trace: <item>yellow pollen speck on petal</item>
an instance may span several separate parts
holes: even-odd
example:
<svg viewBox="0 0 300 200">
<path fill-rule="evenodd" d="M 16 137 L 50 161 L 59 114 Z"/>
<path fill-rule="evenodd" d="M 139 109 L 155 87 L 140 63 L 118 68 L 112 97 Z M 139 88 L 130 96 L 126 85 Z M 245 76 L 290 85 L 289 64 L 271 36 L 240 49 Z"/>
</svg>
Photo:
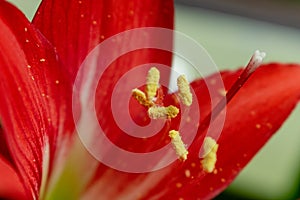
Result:
<svg viewBox="0 0 300 200">
<path fill-rule="evenodd" d="M 24 41 L 27 43 L 29 43 L 29 40 L 27 39 Z"/>
<path fill-rule="evenodd" d="M 189 106 L 192 104 L 192 95 L 191 93 L 189 84 L 185 76 L 186 75 L 180 75 L 177 80 L 177 84 L 179 92 L 178 94 L 181 101 L 184 105 Z"/>
<path fill-rule="evenodd" d="M 171 138 L 171 142 L 173 147 L 174 148 L 176 153 L 180 160 L 185 161 L 187 158 L 188 152 L 185 146 L 185 144 L 184 144 L 178 131 L 172 130 L 170 131 L 169 132 L 169 137 Z"/>
<path fill-rule="evenodd" d="M 191 174 L 190 170 L 186 169 L 188 170 L 185 170 L 185 175 L 188 179 L 191 175 Z"/>
<path fill-rule="evenodd" d="M 270 129 L 274 128 L 273 127 L 271 123 L 267 123 L 266 126 Z"/>
<path fill-rule="evenodd" d="M 261 128 L 261 125 L 260 124 L 256 124 L 256 128 L 259 129 Z"/>
<path fill-rule="evenodd" d="M 210 137 L 206 137 L 204 140 L 204 155 L 205 155 L 202 161 L 201 162 L 203 170 L 208 173 L 212 173 L 214 171 L 216 162 L 217 160 L 217 155 L 218 145 L 214 139 Z"/>
<path fill-rule="evenodd" d="M 178 183 L 180 182 L 176 183 L 176 187 L 179 188 L 181 188 L 183 186 L 182 183 Z"/>
<path fill-rule="evenodd" d="M 56 80 L 55 83 L 58 84 L 59 84 L 59 80 Z"/>
<path fill-rule="evenodd" d="M 152 102 L 148 101 L 147 97 L 146 99 L 146 94 L 140 90 L 136 88 L 132 90 L 132 95 L 140 104 L 146 106 L 146 107 L 150 107 L 154 104 Z"/>
<path fill-rule="evenodd" d="M 47 60 L 45 58 L 41 58 L 40 61 L 41 62 L 45 62 Z"/>
<path fill-rule="evenodd" d="M 146 82 L 146 92 L 148 99 L 152 101 L 152 99 L 156 96 L 157 90 L 159 86 L 160 73 L 158 69 L 154 67 L 152 67 L 148 72 Z"/>
<path fill-rule="evenodd" d="M 84 14 L 81 14 L 80 17 L 83 18 L 84 18 Z"/>
<path fill-rule="evenodd" d="M 17 88 L 19 92 L 22 90 L 21 87 L 19 87 Z"/>
<path fill-rule="evenodd" d="M 30 65 L 26 65 L 28 66 L 26 67 L 30 69 L 32 67 Z"/>
<path fill-rule="evenodd" d="M 180 110 L 176 107 L 171 105 L 167 107 L 159 106 L 153 106 L 148 109 L 148 114 L 151 119 L 159 119 L 174 118 L 178 115 L 179 111 Z"/>
<path fill-rule="evenodd" d="M 97 23 L 97 21 L 93 20 L 92 23 L 94 25 L 98 24 Z"/>
<path fill-rule="evenodd" d="M 77 2 L 80 4 L 82 4 L 82 1 L 80 0 Z"/>
<path fill-rule="evenodd" d="M 111 15 L 109 14 L 108 13 L 107 18 L 111 18 Z"/>
<path fill-rule="evenodd" d="M 27 27 L 25 27 L 24 30 L 26 33 L 28 31 Z"/>
<path fill-rule="evenodd" d="M 221 182 L 224 183 L 227 181 L 223 178 L 221 178 Z"/>
<path fill-rule="evenodd" d="M 219 89 L 218 91 L 220 95 L 225 97 L 227 93 L 227 91 L 223 89 Z"/>
<path fill-rule="evenodd" d="M 217 174 L 218 172 L 217 168 L 216 170 L 215 168 L 213 171 L 214 174 Z"/>
<path fill-rule="evenodd" d="M 212 85 L 215 85 L 217 81 L 215 80 L 217 79 L 211 79 L 209 83 Z"/>
</svg>

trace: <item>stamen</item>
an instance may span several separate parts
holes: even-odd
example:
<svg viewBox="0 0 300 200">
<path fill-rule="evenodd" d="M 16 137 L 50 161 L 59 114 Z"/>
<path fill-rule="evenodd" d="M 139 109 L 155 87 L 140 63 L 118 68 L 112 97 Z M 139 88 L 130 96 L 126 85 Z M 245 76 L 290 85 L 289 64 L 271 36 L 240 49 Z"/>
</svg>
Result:
<svg viewBox="0 0 300 200">
<path fill-rule="evenodd" d="M 154 104 L 148 100 L 147 99 L 145 93 L 140 90 L 136 88 L 132 90 L 132 95 L 140 104 L 146 106 L 146 107 L 150 107 Z"/>
<path fill-rule="evenodd" d="M 180 160 L 185 161 L 187 158 L 188 152 L 185 146 L 185 144 L 184 144 L 178 131 L 172 130 L 170 131 L 169 132 L 169 137 L 171 138 L 171 142 L 176 153 Z"/>
<path fill-rule="evenodd" d="M 154 67 L 152 67 L 148 72 L 147 78 L 146 81 L 146 93 L 148 98 L 151 102 L 156 95 L 157 90 L 159 86 L 160 73 L 158 69 Z"/>
<path fill-rule="evenodd" d="M 155 119 L 159 119 L 174 118 L 178 115 L 179 111 L 180 110 L 176 107 L 172 105 L 171 105 L 167 107 L 159 106 L 153 106 L 148 109 L 148 114 L 150 118 Z"/>
<path fill-rule="evenodd" d="M 201 162 L 203 170 L 208 173 L 212 173 L 214 171 L 216 162 L 217 160 L 217 155 L 218 146 L 219 146 L 214 139 L 210 137 L 206 137 L 204 140 L 204 157 L 202 161 Z"/>
<path fill-rule="evenodd" d="M 184 105 L 189 106 L 192 104 L 192 95 L 190 91 L 190 87 L 188 82 L 185 76 L 186 75 L 180 75 L 177 80 L 177 84 L 179 92 L 179 94 L 178 94 L 181 101 Z"/>
</svg>

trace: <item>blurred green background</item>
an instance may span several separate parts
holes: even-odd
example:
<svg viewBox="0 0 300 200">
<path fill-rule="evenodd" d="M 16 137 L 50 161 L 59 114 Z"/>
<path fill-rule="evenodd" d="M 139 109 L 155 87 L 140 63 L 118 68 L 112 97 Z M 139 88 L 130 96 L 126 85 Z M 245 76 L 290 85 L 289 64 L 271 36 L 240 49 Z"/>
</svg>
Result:
<svg viewBox="0 0 300 200">
<path fill-rule="evenodd" d="M 214 0 L 207 1 L 201 0 L 178 0 L 176 3 L 176 30 L 186 34 L 194 39 L 198 42 L 206 49 L 220 69 L 233 69 L 246 64 L 253 52 L 257 49 L 267 52 L 266 62 L 295 62 L 300 63 L 300 13 L 300 5 L 299 1 L 255 1 L 247 1 L 243 0 L 239 1 L 231 0 L 218 1 Z M 280 130 L 269 142 L 243 171 L 229 188 L 216 199 L 294 199 L 299 198 L 300 162 L 300 127 L 299 123 L 300 113 L 300 105 Z M 40 0 L 33 0 L 29 1 L 19 0 L 10 0 L 24 12 L 29 19 L 32 18 Z"/>
</svg>

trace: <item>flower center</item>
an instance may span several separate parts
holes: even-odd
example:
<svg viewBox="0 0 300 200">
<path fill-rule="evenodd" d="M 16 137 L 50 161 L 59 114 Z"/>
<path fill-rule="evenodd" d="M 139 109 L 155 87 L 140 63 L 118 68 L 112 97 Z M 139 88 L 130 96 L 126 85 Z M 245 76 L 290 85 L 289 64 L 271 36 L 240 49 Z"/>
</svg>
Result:
<svg viewBox="0 0 300 200">
<path fill-rule="evenodd" d="M 132 90 L 132 96 L 142 105 L 148 108 L 148 116 L 152 119 L 166 119 L 170 121 L 172 118 L 176 118 L 179 112 L 179 108 L 173 105 L 170 105 L 166 107 L 161 105 L 160 101 L 164 98 L 161 95 L 158 91 L 160 87 L 159 82 L 160 77 L 160 73 L 158 69 L 153 66 L 148 72 L 146 80 L 146 86 L 145 93 L 142 91 L 136 88 Z M 169 136 L 171 140 L 172 145 L 179 159 L 183 161 L 187 159 L 188 152 L 184 143 L 181 138 L 179 131 L 175 130 L 169 130 Z M 184 105 L 189 107 L 192 103 L 192 96 L 189 84 L 184 75 L 182 75 L 177 78 L 178 94 L 180 100 Z"/>
<path fill-rule="evenodd" d="M 152 119 L 166 119 L 170 121 L 172 118 L 176 118 L 180 109 L 173 105 L 170 105 L 166 107 L 162 105 L 163 95 L 161 92 L 162 90 L 159 85 L 160 73 L 158 69 L 153 66 L 148 72 L 146 80 L 146 88 L 144 92 L 136 88 L 132 90 L 132 96 L 142 105 L 148 109 L 148 116 Z M 208 128 L 209 124 L 213 122 L 220 113 L 242 87 L 257 68 L 261 65 L 262 61 L 265 56 L 265 52 L 255 51 L 248 64 L 236 81 L 226 94 L 212 110 L 209 115 L 204 118 L 199 127 L 198 132 L 201 132 Z M 205 137 L 203 142 L 204 156 L 201 162 L 204 171 L 208 173 L 213 173 L 217 159 L 217 152 L 219 145 L 212 137 Z M 184 106 L 190 107 L 193 101 L 189 83 L 184 75 L 180 75 L 177 79 L 178 95 L 180 101 Z M 182 139 L 178 130 L 169 130 L 169 136 L 174 150 L 177 155 L 179 160 L 184 161 L 187 159 L 188 151 Z"/>
</svg>

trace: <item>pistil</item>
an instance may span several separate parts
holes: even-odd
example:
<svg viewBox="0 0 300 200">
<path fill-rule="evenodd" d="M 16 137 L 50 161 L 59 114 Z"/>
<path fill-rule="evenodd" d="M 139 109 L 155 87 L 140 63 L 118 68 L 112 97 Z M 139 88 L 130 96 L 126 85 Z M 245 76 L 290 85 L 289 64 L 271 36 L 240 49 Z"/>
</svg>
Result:
<svg viewBox="0 0 300 200">
<path fill-rule="evenodd" d="M 246 67 L 241 74 L 237 79 L 233 85 L 226 94 L 220 101 L 213 109 L 211 113 L 204 119 L 199 128 L 200 132 L 204 130 L 208 127 L 209 123 L 212 123 L 220 113 L 242 87 L 246 82 L 249 78 L 262 63 L 263 59 L 266 55 L 266 53 L 265 52 L 261 52 L 257 49 L 255 52 L 248 63 Z"/>
</svg>

